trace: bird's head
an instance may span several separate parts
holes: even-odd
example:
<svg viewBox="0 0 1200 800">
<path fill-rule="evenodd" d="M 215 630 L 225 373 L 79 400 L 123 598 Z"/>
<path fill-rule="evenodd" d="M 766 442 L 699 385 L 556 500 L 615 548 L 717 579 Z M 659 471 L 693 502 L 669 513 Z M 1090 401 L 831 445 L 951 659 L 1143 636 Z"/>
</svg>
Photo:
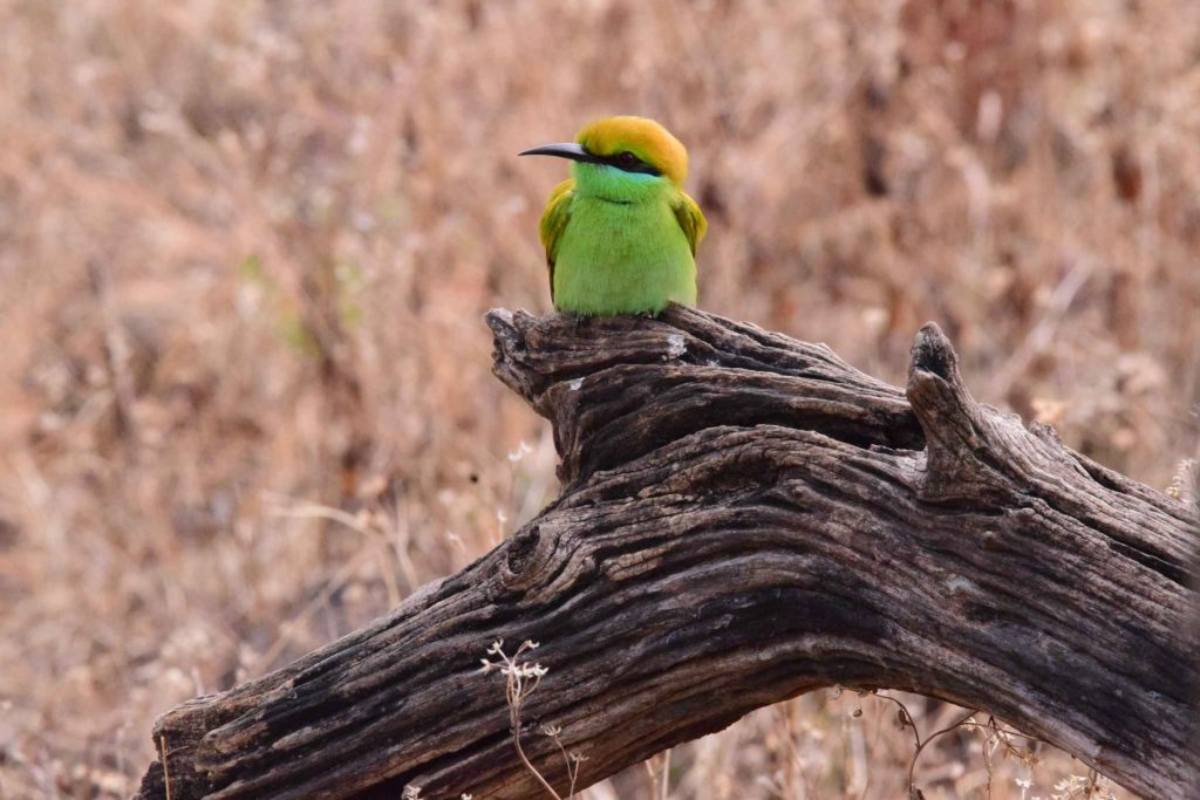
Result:
<svg viewBox="0 0 1200 800">
<path fill-rule="evenodd" d="M 688 157 L 684 145 L 659 123 L 647 118 L 632 116 L 616 116 L 598 120 L 584 127 L 576 137 L 576 142 L 545 145 L 524 151 L 519 155 L 546 155 L 567 158 L 575 162 L 573 173 L 580 189 L 585 192 L 592 188 L 597 194 L 630 200 L 656 186 L 681 187 L 687 175 Z"/>
</svg>

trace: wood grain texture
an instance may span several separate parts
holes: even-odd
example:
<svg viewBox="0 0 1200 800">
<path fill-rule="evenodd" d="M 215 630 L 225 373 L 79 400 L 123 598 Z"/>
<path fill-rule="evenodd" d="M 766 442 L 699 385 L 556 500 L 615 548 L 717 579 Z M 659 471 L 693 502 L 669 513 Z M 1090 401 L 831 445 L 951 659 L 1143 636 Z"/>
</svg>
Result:
<svg viewBox="0 0 1200 800">
<path fill-rule="evenodd" d="M 562 744 L 585 755 L 580 784 L 592 783 L 669 746 L 720 729 L 754 708 L 829 685 L 912 690 L 988 712 L 1058 746 L 1148 799 L 1183 797 L 1199 762 L 1191 741 L 1197 669 L 1189 578 L 1196 535 L 1189 507 L 1063 448 L 1052 431 L 974 402 L 961 380 L 954 351 L 935 325 L 917 334 L 906 391 L 855 371 L 827 349 L 690 309 L 671 308 L 661 317 L 576 320 L 494 310 L 495 374 L 553 423 L 564 492 L 535 519 L 466 570 L 423 588 L 386 617 L 260 680 L 174 708 L 156 722 L 155 741 L 166 749 L 171 799 L 398 797 L 418 789 L 420 798 L 530 798 L 546 796 L 515 756 L 501 683 L 478 666 L 491 641 L 539 641 L 536 659 L 550 670 L 525 710 L 524 750 L 553 783 L 566 790 L 566 766 L 555 743 L 535 732 L 540 724 L 560 725 Z M 160 761 L 144 778 L 139 798 L 166 798 Z"/>
</svg>

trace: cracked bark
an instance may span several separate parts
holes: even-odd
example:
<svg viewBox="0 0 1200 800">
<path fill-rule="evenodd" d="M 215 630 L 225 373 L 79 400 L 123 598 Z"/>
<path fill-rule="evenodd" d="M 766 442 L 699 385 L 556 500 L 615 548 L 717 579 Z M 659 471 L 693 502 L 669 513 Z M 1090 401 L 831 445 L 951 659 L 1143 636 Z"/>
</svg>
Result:
<svg viewBox="0 0 1200 800">
<path fill-rule="evenodd" d="M 535 657 L 550 670 L 525 710 L 524 750 L 549 780 L 565 792 L 567 767 L 553 742 L 535 733 L 538 724 L 560 725 L 563 745 L 586 755 L 579 782 L 583 787 L 667 747 L 724 727 L 748 711 L 823 686 L 904 689 L 989 712 L 1063 749 L 1145 797 L 1183 797 L 1200 760 L 1190 746 L 1198 649 L 1192 636 L 1189 573 L 1196 536 L 1188 507 L 1062 447 L 1053 432 L 975 402 L 963 384 L 951 344 L 932 324 L 916 336 L 906 392 L 858 372 L 828 350 L 694 310 L 672 307 L 660 319 L 620 318 L 585 321 L 494 311 L 487 318 L 496 338 L 494 373 L 553 424 L 564 491 L 539 516 L 466 570 L 427 586 L 384 618 L 264 678 L 172 709 L 156 721 L 154 742 L 166 753 L 171 799 L 399 797 L 406 789 L 424 798 L 521 798 L 545 796 L 514 754 L 501 685 L 478 662 L 493 639 L 541 641 Z M 147 770 L 138 798 L 166 798 L 162 761 Z"/>
</svg>

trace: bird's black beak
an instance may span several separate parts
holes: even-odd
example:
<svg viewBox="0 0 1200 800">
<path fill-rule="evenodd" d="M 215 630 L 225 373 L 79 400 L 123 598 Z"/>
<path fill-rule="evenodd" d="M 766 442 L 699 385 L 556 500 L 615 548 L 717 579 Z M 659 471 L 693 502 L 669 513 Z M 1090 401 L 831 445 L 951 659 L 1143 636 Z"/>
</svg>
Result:
<svg viewBox="0 0 1200 800">
<path fill-rule="evenodd" d="M 605 163 L 599 158 L 589 153 L 581 146 L 575 143 L 554 143 L 531 148 L 520 152 L 518 156 L 538 155 L 554 156 L 587 163 Z"/>
</svg>

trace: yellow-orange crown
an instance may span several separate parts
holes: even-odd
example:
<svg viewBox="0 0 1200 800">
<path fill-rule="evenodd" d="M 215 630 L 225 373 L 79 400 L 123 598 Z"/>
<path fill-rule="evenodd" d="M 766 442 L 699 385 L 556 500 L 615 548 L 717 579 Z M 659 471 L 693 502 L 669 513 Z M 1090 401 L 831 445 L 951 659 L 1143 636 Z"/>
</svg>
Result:
<svg viewBox="0 0 1200 800">
<path fill-rule="evenodd" d="M 625 151 L 631 152 L 639 158 L 657 169 L 676 185 L 682 185 L 687 175 L 688 161 L 687 151 L 683 144 L 658 122 L 647 118 L 634 116 L 615 116 L 598 120 L 587 125 L 578 133 L 577 142 L 591 153 L 602 156 L 610 156 Z"/>
</svg>

